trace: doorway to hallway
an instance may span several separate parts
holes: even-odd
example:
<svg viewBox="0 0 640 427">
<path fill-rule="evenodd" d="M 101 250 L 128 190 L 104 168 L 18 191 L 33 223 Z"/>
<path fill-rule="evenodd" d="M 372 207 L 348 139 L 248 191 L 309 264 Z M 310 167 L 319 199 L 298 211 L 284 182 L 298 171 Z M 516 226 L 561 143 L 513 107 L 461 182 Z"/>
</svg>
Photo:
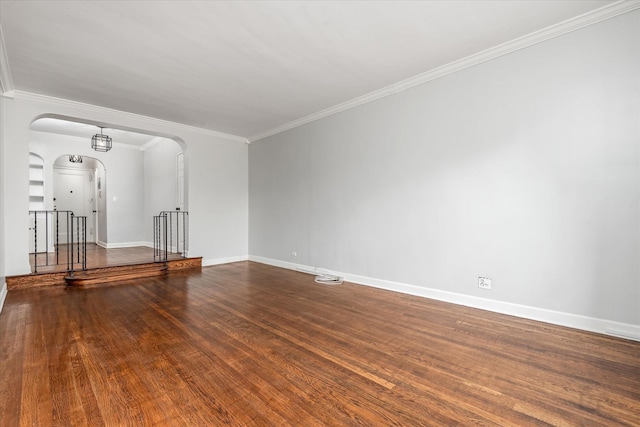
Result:
<svg viewBox="0 0 640 427">
<path fill-rule="evenodd" d="M 76 217 L 83 216 L 87 218 L 86 243 L 97 243 L 101 232 L 100 225 L 103 221 L 99 221 L 99 215 L 106 215 L 106 203 L 101 203 L 105 181 L 104 167 L 101 162 L 94 158 L 77 156 L 75 162 L 70 161 L 71 156 L 61 156 L 54 162 L 53 171 L 53 211 L 72 211 Z M 66 224 L 60 224 L 64 229 L 60 230 L 62 236 L 67 236 Z M 73 237 L 76 242 L 78 236 L 74 233 Z M 77 234 L 77 229 L 72 231 Z M 64 239 L 61 243 L 67 243 Z"/>
</svg>

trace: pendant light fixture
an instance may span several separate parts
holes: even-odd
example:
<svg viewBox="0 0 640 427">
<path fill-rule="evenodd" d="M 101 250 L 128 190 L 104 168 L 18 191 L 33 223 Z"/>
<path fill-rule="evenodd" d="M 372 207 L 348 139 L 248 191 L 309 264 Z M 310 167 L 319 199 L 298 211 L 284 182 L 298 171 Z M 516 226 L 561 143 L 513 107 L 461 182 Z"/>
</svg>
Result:
<svg viewBox="0 0 640 427">
<path fill-rule="evenodd" d="M 83 163 L 83 158 L 81 155 L 73 154 L 74 155 L 69 155 L 69 162 L 74 163 Z"/>
<path fill-rule="evenodd" d="M 100 134 L 95 134 L 92 138 L 91 142 L 91 146 L 95 151 L 104 152 L 109 151 L 112 147 L 112 138 L 106 135 L 103 135 L 103 129 L 104 128 L 100 127 Z"/>
</svg>

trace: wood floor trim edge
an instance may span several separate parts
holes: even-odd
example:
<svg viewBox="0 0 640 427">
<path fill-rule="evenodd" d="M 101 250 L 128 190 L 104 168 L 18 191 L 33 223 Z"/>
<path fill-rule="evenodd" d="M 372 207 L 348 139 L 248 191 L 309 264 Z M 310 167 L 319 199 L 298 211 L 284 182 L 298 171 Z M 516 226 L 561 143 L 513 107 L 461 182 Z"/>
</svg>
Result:
<svg viewBox="0 0 640 427">
<path fill-rule="evenodd" d="M 594 318 L 575 314 L 556 311 L 535 307 L 488 299 L 402 283 L 390 281 L 323 269 L 322 272 L 340 276 L 349 282 L 402 293 L 485 310 L 532 320 L 613 336 L 636 341 L 640 341 L 640 325 L 629 324 L 603 319 Z M 249 255 L 249 260 L 260 263 L 292 270 L 307 272 L 315 271 L 316 267 L 292 263 L 253 255 Z"/>
</svg>

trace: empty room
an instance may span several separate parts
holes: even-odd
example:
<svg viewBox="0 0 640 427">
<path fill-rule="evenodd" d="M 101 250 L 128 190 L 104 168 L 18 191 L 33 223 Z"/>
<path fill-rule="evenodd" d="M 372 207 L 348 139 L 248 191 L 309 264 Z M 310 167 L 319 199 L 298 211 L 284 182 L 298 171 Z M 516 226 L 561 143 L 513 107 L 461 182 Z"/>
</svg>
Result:
<svg viewBox="0 0 640 427">
<path fill-rule="evenodd" d="M 640 0 L 460 1 L 0 1 L 0 426 L 640 426 Z"/>
</svg>

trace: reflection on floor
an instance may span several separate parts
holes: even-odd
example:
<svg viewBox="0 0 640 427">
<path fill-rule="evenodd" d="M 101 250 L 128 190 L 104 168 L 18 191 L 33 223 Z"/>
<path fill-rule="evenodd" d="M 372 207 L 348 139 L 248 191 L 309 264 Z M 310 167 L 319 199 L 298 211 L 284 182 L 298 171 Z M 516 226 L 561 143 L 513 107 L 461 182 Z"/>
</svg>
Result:
<svg viewBox="0 0 640 427">
<path fill-rule="evenodd" d="M 92 243 L 87 245 L 87 269 L 95 268 L 134 264 L 154 262 L 154 252 L 153 248 L 147 247 L 140 247 L 118 248 L 107 249 Z M 68 255 L 68 245 L 59 245 L 59 250 L 57 252 L 51 252 L 47 254 L 39 253 L 36 258 L 34 254 L 30 254 L 30 263 L 32 272 L 36 272 L 35 263 L 37 260 L 37 273 L 56 272 L 67 271 L 68 267 L 67 259 Z M 175 260 L 185 258 L 180 254 L 169 254 L 169 260 Z M 77 260 L 77 253 L 75 258 L 76 267 L 78 267 Z"/>
<path fill-rule="evenodd" d="M 640 342 L 586 332 L 346 282 L 338 286 L 319 285 L 307 274 L 246 261 L 89 289 L 55 287 L 9 292 L 0 319 L 0 404 L 3 427 L 34 425 L 171 426 L 520 426 L 640 426 Z"/>
</svg>

